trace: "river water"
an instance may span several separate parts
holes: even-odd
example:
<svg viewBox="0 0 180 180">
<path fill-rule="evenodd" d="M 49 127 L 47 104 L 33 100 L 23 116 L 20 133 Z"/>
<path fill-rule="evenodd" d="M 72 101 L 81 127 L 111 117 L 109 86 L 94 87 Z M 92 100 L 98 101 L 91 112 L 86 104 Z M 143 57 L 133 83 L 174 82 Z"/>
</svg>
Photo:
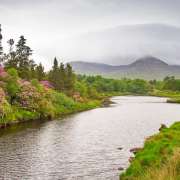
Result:
<svg viewBox="0 0 180 180">
<path fill-rule="evenodd" d="M 15 126 L 1 132 L 0 141 L 0 179 L 5 180 L 119 180 L 119 174 L 118 167 L 126 168 L 128 165 L 128 158 L 133 155 L 128 151 L 134 147 L 139 147 L 143 145 L 145 138 L 157 132 L 161 123 L 169 125 L 176 121 L 180 120 L 180 105 L 176 104 L 171 104 L 165 103 L 167 98 L 149 97 L 144 97 L 123 96 L 111 98 L 114 103 L 110 107 L 100 108 L 72 115 L 61 119 L 40 123 L 32 122 Z"/>
</svg>

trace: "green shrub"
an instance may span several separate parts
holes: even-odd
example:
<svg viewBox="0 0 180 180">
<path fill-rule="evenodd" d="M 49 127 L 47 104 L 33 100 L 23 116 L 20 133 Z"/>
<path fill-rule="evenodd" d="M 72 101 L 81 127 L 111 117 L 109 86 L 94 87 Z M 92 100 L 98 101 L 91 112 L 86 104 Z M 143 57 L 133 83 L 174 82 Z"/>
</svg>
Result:
<svg viewBox="0 0 180 180">
<path fill-rule="evenodd" d="M 1 123 L 4 123 L 4 118 L 5 120 L 6 116 L 12 112 L 11 106 L 10 105 L 5 98 L 5 94 L 2 88 L 0 88 L 0 119 Z"/>
</svg>

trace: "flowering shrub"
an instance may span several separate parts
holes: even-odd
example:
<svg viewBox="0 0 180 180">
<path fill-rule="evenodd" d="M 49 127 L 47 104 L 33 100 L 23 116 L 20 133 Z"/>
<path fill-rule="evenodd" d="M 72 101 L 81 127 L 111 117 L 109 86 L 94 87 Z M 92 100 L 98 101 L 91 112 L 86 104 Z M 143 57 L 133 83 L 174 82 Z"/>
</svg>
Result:
<svg viewBox="0 0 180 180">
<path fill-rule="evenodd" d="M 5 71 L 3 67 L 2 66 L 1 64 L 0 67 L 0 73 L 4 72 Z"/>
<path fill-rule="evenodd" d="M 38 112 L 40 114 L 46 117 L 48 116 L 53 117 L 54 115 L 54 107 L 51 100 L 50 93 L 48 90 L 49 89 L 42 88 L 38 88 L 38 86 L 35 86 L 31 83 L 27 81 L 22 81 L 20 82 L 21 90 L 18 94 L 18 100 L 21 107 L 30 111 Z"/>
<path fill-rule="evenodd" d="M 0 88 L 0 118 L 3 119 L 6 115 L 7 117 L 8 113 L 12 112 L 11 111 L 11 109 L 10 105 L 5 98 L 5 94 L 2 88 Z"/>
<path fill-rule="evenodd" d="M 0 81 L 0 87 L 4 89 L 6 85 L 7 84 L 3 81 Z"/>
<path fill-rule="evenodd" d="M 0 77 L 3 78 L 7 77 L 8 75 L 8 74 L 0 64 Z"/>
<path fill-rule="evenodd" d="M 40 84 L 41 84 L 46 88 L 48 88 L 53 89 L 54 87 L 49 81 L 45 80 L 41 81 L 40 80 Z"/>
<path fill-rule="evenodd" d="M 19 103 L 21 107 L 32 111 L 36 111 L 37 110 L 39 105 L 38 104 L 38 103 L 41 99 L 42 98 L 41 95 L 34 86 L 32 86 L 30 82 L 26 81 L 21 81 L 20 84 L 20 91 L 17 95 L 18 99 L 17 97 Z"/>
<path fill-rule="evenodd" d="M 52 103 L 52 102 L 45 98 L 41 99 L 43 100 L 40 100 L 38 104 L 39 104 L 38 112 L 42 115 L 40 116 L 46 117 L 50 117 L 50 118 L 54 117 L 56 113 L 55 112 L 55 108 Z"/>
</svg>

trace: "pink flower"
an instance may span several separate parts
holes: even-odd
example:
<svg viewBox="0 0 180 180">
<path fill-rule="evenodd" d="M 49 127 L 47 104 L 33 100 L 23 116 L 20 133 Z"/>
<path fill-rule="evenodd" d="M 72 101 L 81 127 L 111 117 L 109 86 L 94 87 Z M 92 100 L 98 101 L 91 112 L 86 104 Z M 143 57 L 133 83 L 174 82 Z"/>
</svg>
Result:
<svg viewBox="0 0 180 180">
<path fill-rule="evenodd" d="M 8 75 L 8 74 L 4 69 L 2 65 L 0 65 L 0 77 L 7 77 Z"/>
<path fill-rule="evenodd" d="M 2 65 L 0 65 L 0 73 L 5 72 L 5 71 Z"/>
<path fill-rule="evenodd" d="M 49 81 L 45 80 L 39 82 L 46 88 L 50 88 L 53 89 L 54 87 Z"/>
</svg>

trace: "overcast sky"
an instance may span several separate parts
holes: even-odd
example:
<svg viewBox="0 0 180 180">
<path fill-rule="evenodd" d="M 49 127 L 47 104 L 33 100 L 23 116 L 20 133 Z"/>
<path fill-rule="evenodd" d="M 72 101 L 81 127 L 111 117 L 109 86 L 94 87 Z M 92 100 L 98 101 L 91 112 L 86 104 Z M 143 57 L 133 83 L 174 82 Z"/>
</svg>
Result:
<svg viewBox="0 0 180 180">
<path fill-rule="evenodd" d="M 48 66 L 55 55 L 60 58 L 63 57 L 65 61 L 73 57 L 69 51 L 69 56 L 67 55 L 68 49 L 63 49 L 63 45 L 66 41 L 66 38 L 70 39 L 71 37 L 80 36 L 85 33 L 100 31 L 107 28 L 127 25 L 161 23 L 170 25 L 180 27 L 180 0 L 0 0 L 0 22 L 2 25 L 4 41 L 3 40 L 4 46 L 7 39 L 12 38 L 16 39 L 23 34 L 28 40 L 28 42 L 34 51 L 36 60 L 37 62 L 42 61 L 44 65 Z M 80 55 L 76 57 L 82 57 Z"/>
</svg>

